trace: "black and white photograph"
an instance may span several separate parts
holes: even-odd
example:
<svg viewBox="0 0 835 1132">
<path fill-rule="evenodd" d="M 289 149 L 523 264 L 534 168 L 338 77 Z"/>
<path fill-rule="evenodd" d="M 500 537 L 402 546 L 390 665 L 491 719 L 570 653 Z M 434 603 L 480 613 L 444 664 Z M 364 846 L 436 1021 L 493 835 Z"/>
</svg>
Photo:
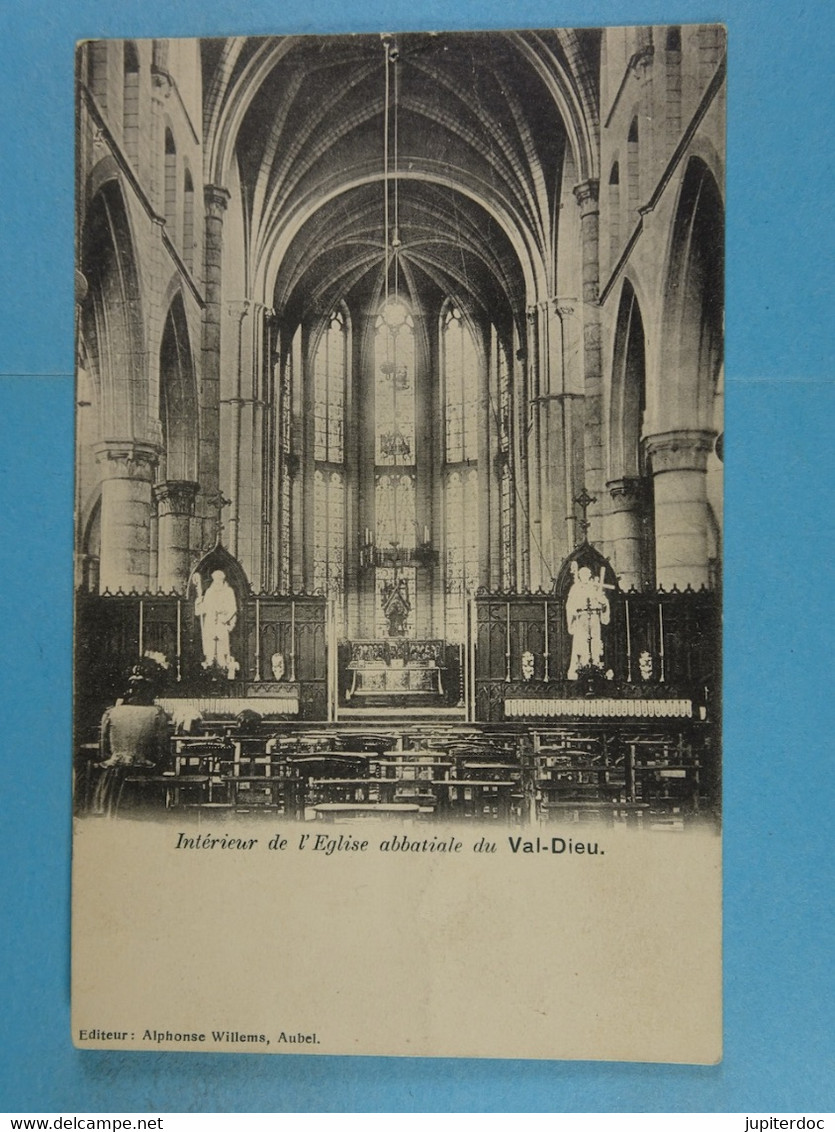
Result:
<svg viewBox="0 0 835 1132">
<path fill-rule="evenodd" d="M 626 1036 L 602 1037 L 582 996 L 560 999 L 586 1025 L 557 1038 L 506 1012 L 449 1039 L 427 1004 L 425 1029 L 410 1039 L 379 1026 L 355 1052 L 717 1060 L 719 1009 L 725 90 L 725 30 L 716 24 L 567 30 L 87 41 L 77 47 L 75 684 L 73 774 L 78 965 L 74 1005 L 91 994 L 98 885 L 120 890 L 134 920 L 142 895 L 90 871 L 110 850 L 155 840 L 153 882 L 175 900 L 185 853 L 213 899 L 227 885 L 248 891 L 244 859 L 296 854 L 296 896 L 320 912 L 327 879 L 307 873 L 326 858 L 333 877 L 332 927 L 353 886 L 364 889 L 364 854 L 386 857 L 381 897 L 427 872 L 402 924 L 422 917 L 427 890 L 448 891 L 456 852 L 497 867 L 501 894 L 481 878 L 461 896 L 459 928 L 476 888 L 489 908 L 531 895 L 513 930 L 552 913 L 542 883 L 565 870 L 585 870 L 585 899 L 602 918 L 621 903 L 687 945 L 658 962 L 634 939 L 658 1000 L 651 1009 L 618 971 L 608 1001 L 636 1017 Z M 673 1038 L 653 1018 L 688 947 L 707 957 L 711 977 L 688 992 L 712 1018 L 708 1040 L 684 1005 Z M 258 1032 L 260 1052 L 292 1031 L 314 1052 L 353 1052 L 331 1019 L 311 1016 Z M 126 1015 L 77 1043 L 188 1041 L 209 1022 L 148 1029 Z M 219 1013 L 212 1048 L 247 1037 Z M 252 888 L 254 939 L 263 925 L 264 871 Z M 707 870 L 689 889 L 690 863 Z M 628 866 L 629 853 L 656 864 Z"/>
</svg>

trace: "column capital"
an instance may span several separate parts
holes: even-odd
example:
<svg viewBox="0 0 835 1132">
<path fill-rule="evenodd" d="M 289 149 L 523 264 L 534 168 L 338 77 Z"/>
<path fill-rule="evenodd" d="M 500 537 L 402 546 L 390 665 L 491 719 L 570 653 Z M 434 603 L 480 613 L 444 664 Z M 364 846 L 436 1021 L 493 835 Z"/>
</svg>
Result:
<svg viewBox="0 0 835 1132">
<path fill-rule="evenodd" d="M 248 298 L 236 300 L 229 300 L 227 307 L 229 317 L 242 319 L 247 315 L 250 309 L 251 302 Z"/>
<path fill-rule="evenodd" d="M 225 188 L 221 186 L 208 184 L 204 186 L 204 200 L 207 211 L 212 215 L 218 217 L 226 210 L 228 203 L 231 198 L 231 193 Z"/>
<path fill-rule="evenodd" d="M 276 313 L 275 310 L 259 300 L 249 299 L 248 301 L 254 313 L 262 316 L 266 319 L 274 318 Z"/>
<path fill-rule="evenodd" d="M 175 481 L 162 481 L 153 486 L 153 494 L 158 506 L 158 514 L 162 516 L 171 515 L 192 516 L 194 512 L 194 507 L 198 484 L 191 481 Z"/>
<path fill-rule="evenodd" d="M 598 211 L 599 195 L 599 180 L 596 178 L 590 178 L 574 187 L 573 192 L 580 208 L 581 216 L 596 212 Z"/>
<path fill-rule="evenodd" d="M 653 474 L 675 471 L 706 471 L 708 456 L 714 446 L 716 434 L 713 430 L 691 429 L 666 432 L 645 437 L 644 442 L 645 450 L 651 461 Z"/>
<path fill-rule="evenodd" d="M 173 88 L 173 81 L 171 75 L 157 63 L 153 62 L 151 68 L 152 87 L 155 92 L 159 92 L 160 98 L 167 99 L 170 95 Z"/>
<path fill-rule="evenodd" d="M 111 479 L 128 479 L 148 482 L 152 482 L 155 469 L 159 460 L 160 451 L 159 446 L 142 441 L 109 439 L 94 446 L 95 461 L 102 467 L 104 478 Z"/>
<path fill-rule="evenodd" d="M 550 297 L 550 304 L 555 314 L 562 318 L 569 317 L 575 314 L 578 306 L 581 301 L 575 296 L 563 296 L 555 295 Z"/>
<path fill-rule="evenodd" d="M 631 57 L 628 63 L 628 67 L 639 80 L 646 77 L 652 64 L 654 56 L 654 46 L 650 43 L 646 43 L 635 52 Z"/>
<path fill-rule="evenodd" d="M 643 499 L 646 493 L 646 481 L 640 477 L 624 477 L 606 482 L 606 486 L 613 501 L 622 501 L 629 504 L 638 502 Z"/>
</svg>

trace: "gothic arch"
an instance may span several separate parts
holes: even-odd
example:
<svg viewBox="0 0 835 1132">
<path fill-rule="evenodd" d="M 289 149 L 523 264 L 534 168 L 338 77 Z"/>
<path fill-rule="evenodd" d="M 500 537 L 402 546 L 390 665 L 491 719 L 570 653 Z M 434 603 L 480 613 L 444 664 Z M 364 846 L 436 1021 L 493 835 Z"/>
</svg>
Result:
<svg viewBox="0 0 835 1132">
<path fill-rule="evenodd" d="M 102 184 L 88 207 L 81 239 L 81 262 L 88 289 L 81 311 L 81 333 L 87 348 L 91 376 L 100 402 L 99 433 L 101 438 L 146 439 L 148 432 L 148 414 L 143 320 L 134 244 L 122 190 L 117 180 L 111 178 Z"/>
<path fill-rule="evenodd" d="M 639 301 L 631 282 L 627 278 L 623 284 L 616 323 L 612 359 L 611 386 L 609 408 L 609 478 L 638 477 L 641 473 L 640 447 L 643 419 L 647 396 L 646 336 Z"/>
<path fill-rule="evenodd" d="M 196 481 L 198 453 L 198 403 L 196 382 L 186 314 L 181 293 L 177 293 L 170 304 L 164 325 L 160 348 L 159 418 L 161 422 L 163 448 L 159 466 L 159 478 L 163 481 Z"/>
<path fill-rule="evenodd" d="M 611 498 L 608 532 L 610 551 L 626 588 L 652 583 L 654 575 L 654 491 L 643 442 L 644 420 L 647 401 L 647 338 L 638 295 L 631 281 L 624 279 L 615 327 L 608 412 L 608 488 Z"/>
<path fill-rule="evenodd" d="M 657 431 L 684 428 L 711 429 L 714 391 L 723 357 L 724 254 L 724 207 L 719 187 L 708 165 L 700 157 L 690 156 L 682 181 L 672 231 L 667 267 L 660 357 L 663 370 L 656 408 Z"/>
</svg>

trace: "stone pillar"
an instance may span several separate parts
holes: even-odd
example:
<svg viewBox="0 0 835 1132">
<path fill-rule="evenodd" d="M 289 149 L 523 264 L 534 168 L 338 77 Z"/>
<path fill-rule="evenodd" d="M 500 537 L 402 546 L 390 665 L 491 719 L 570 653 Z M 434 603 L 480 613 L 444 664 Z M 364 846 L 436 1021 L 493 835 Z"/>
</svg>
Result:
<svg viewBox="0 0 835 1132">
<path fill-rule="evenodd" d="M 516 563 L 515 568 L 516 586 L 520 590 L 530 586 L 530 529 L 529 518 L 530 512 L 528 470 L 528 411 L 530 392 L 528 369 L 529 362 L 526 340 L 517 337 L 516 364 L 513 369 L 512 386 L 515 392 L 514 398 L 515 426 L 513 430 L 513 452 L 515 483 L 517 490 L 516 504 L 514 508 Z"/>
<path fill-rule="evenodd" d="M 544 426 L 548 444 L 548 461 L 550 492 L 548 505 L 551 512 L 552 539 L 551 548 L 552 569 L 556 572 L 564 559 L 584 537 L 576 521 L 577 508 L 574 501 L 582 489 L 585 479 L 584 436 L 584 375 L 581 371 L 583 355 L 581 310 L 576 298 L 554 296 L 550 304 L 549 327 L 551 381 Z"/>
<path fill-rule="evenodd" d="M 150 583 L 150 533 L 152 482 L 159 455 L 158 446 L 136 441 L 111 441 L 98 444 L 95 449 L 96 460 L 101 470 L 101 529 L 100 590 L 147 591 Z"/>
<path fill-rule="evenodd" d="M 158 588 L 163 591 L 185 592 L 191 568 L 190 541 L 190 520 L 194 512 L 194 505 L 198 484 L 188 481 L 169 481 L 156 484 L 153 490 L 158 509 Z"/>
<path fill-rule="evenodd" d="M 573 188 L 579 206 L 582 262 L 582 291 L 585 411 L 585 484 L 587 491 L 599 501 L 590 508 L 589 515 L 592 525 L 589 531 L 589 541 L 601 540 L 600 520 L 604 487 L 603 431 L 603 396 L 600 319 L 597 304 L 599 296 L 599 180 L 589 179 Z"/>
<path fill-rule="evenodd" d="M 528 520 L 529 574 L 526 582 L 534 591 L 543 585 L 543 546 L 541 488 L 542 465 L 540 412 L 541 406 L 541 370 L 539 308 L 532 304 L 527 309 L 528 408 L 527 422 Z"/>
<path fill-rule="evenodd" d="M 681 588 L 689 585 L 696 588 L 709 584 L 708 541 L 709 519 L 707 496 L 706 466 L 715 435 L 712 431 L 694 429 L 667 432 L 647 437 L 645 443 L 652 469 L 655 505 L 656 582 L 668 589 L 674 584 Z"/>
<path fill-rule="evenodd" d="M 606 522 L 606 541 L 615 570 L 620 580 L 621 587 L 626 590 L 633 586 L 640 589 L 645 579 L 643 567 L 644 548 L 643 511 L 645 503 L 645 489 L 643 481 L 638 477 L 627 477 L 608 482 L 607 486 L 612 503 Z"/>
<path fill-rule="evenodd" d="M 203 323 L 203 359 L 200 401 L 200 443 L 198 476 L 203 494 L 209 498 L 219 491 L 219 420 L 220 386 L 223 217 L 230 195 L 227 190 L 219 186 L 207 185 L 204 189 L 205 211 L 205 307 Z"/>
<path fill-rule="evenodd" d="M 242 561 L 249 577 L 255 577 L 248 554 L 242 556 L 240 543 L 242 498 L 252 491 L 251 470 L 252 437 L 247 426 L 245 433 L 244 410 L 252 403 L 244 386 L 245 381 L 251 388 L 252 380 L 252 358 L 251 343 L 245 332 L 244 324 L 250 313 L 250 300 L 242 299 L 229 302 L 227 306 L 229 321 L 233 323 L 236 343 L 233 383 L 234 395 L 220 401 L 222 420 L 220 434 L 224 442 L 222 458 L 224 489 L 229 491 L 230 509 L 227 520 L 227 535 L 225 541 L 232 555 Z"/>
</svg>

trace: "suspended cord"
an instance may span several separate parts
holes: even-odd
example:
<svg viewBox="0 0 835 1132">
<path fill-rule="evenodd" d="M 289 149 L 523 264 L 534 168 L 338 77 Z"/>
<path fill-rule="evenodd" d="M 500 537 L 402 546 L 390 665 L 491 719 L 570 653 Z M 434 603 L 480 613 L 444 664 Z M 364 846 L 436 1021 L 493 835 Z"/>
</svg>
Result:
<svg viewBox="0 0 835 1132">
<path fill-rule="evenodd" d="M 385 86 L 384 109 L 384 286 L 385 302 L 387 306 L 389 299 L 389 199 L 389 124 L 390 102 L 390 51 L 388 38 L 383 38 L 383 47 L 385 55 Z"/>
<path fill-rule="evenodd" d="M 399 222 L 399 99 L 400 75 L 398 63 L 399 55 L 396 49 L 393 55 L 390 53 L 394 67 L 394 211 L 393 252 L 395 275 L 395 296 L 399 296 L 399 247 L 400 243 Z"/>
</svg>

